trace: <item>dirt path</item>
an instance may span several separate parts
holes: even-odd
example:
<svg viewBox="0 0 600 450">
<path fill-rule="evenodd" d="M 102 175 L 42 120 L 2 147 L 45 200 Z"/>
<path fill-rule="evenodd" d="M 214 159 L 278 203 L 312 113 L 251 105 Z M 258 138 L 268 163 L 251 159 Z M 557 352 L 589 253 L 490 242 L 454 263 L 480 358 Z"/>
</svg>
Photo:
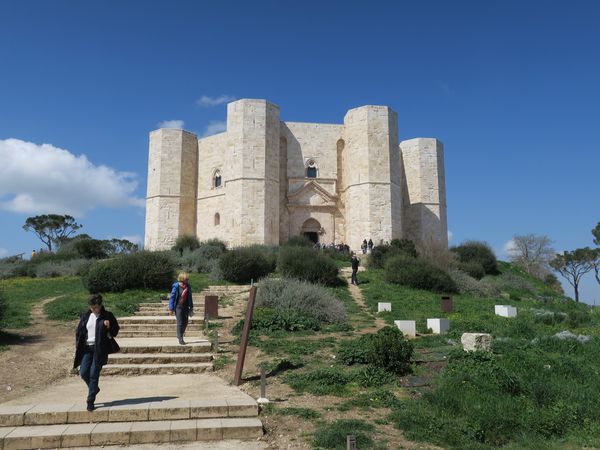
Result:
<svg viewBox="0 0 600 450">
<path fill-rule="evenodd" d="M 351 284 L 351 277 L 352 269 L 348 267 L 345 267 L 340 270 L 341 273 L 348 282 L 349 291 L 352 296 L 357 304 L 360 310 L 365 314 L 373 318 L 375 322 L 375 327 L 365 328 L 360 331 L 362 333 L 370 333 L 378 330 L 386 326 L 387 324 L 384 320 L 377 315 L 370 312 L 365 302 L 361 291 L 359 286 Z M 358 281 L 360 286 L 360 275 L 358 275 Z M 359 272 L 361 271 L 359 267 Z"/>
<path fill-rule="evenodd" d="M 0 353 L 0 403 L 23 396 L 42 389 L 57 380 L 67 376 L 72 363 L 74 340 L 74 324 L 57 322 L 47 320 L 43 311 L 44 305 L 59 297 L 54 297 L 43 300 L 32 307 L 32 325 L 26 329 L 4 330 L 11 335 L 9 350 Z"/>
</svg>

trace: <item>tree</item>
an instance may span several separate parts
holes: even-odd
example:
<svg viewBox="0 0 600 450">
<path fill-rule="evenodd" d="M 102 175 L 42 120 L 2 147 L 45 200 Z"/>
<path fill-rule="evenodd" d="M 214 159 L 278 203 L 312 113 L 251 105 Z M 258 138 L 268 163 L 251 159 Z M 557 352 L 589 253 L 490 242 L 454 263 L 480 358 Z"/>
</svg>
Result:
<svg viewBox="0 0 600 450">
<path fill-rule="evenodd" d="M 118 239 L 114 238 L 107 242 L 108 252 L 109 255 L 124 254 L 128 254 L 136 252 L 139 250 L 139 246 L 137 244 L 133 243 L 128 240 L 124 239 Z"/>
<path fill-rule="evenodd" d="M 83 226 L 77 223 L 73 217 L 69 215 L 61 215 L 51 214 L 49 215 L 41 215 L 27 218 L 23 229 L 27 231 L 33 231 L 48 248 L 51 253 L 53 244 L 58 247 L 61 242 Z"/>
<path fill-rule="evenodd" d="M 562 255 L 557 254 L 555 258 L 550 262 L 550 266 L 560 273 L 573 287 L 575 292 L 575 300 L 579 303 L 579 284 L 583 275 L 591 271 L 593 267 L 592 261 L 597 258 L 598 250 L 587 247 L 569 251 L 564 251 Z"/>
<path fill-rule="evenodd" d="M 548 236 L 542 235 L 529 234 L 525 235 L 515 235 L 512 240 L 513 244 L 512 248 L 508 252 L 510 261 L 515 263 L 520 266 L 529 274 L 537 277 L 541 279 L 549 272 L 548 264 L 555 257 L 555 251 L 552 247 L 552 241 Z"/>
<path fill-rule="evenodd" d="M 592 264 L 594 270 L 595 278 L 598 284 L 600 284 L 600 248 L 596 250 L 596 258 L 593 259 Z M 594 238 L 593 242 L 600 247 L 600 221 L 592 231 L 591 231 Z"/>
<path fill-rule="evenodd" d="M 600 246 L 600 221 L 592 231 L 591 231 L 594 237 L 594 244 Z"/>
</svg>

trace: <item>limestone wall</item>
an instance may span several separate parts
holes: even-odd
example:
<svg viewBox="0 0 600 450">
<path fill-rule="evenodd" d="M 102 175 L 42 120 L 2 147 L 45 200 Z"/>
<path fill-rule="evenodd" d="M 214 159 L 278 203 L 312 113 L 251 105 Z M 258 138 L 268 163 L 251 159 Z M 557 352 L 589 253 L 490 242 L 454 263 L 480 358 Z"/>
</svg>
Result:
<svg viewBox="0 0 600 450">
<path fill-rule="evenodd" d="M 230 204 L 227 195 L 229 181 L 233 176 L 227 156 L 231 148 L 227 132 L 200 139 L 198 143 L 199 162 L 198 167 L 197 222 L 196 235 L 200 241 L 217 238 L 229 244 L 234 222 Z M 217 172 L 221 175 L 221 187 L 214 187 L 214 177 Z M 219 218 L 217 222 L 214 217 Z"/>
<path fill-rule="evenodd" d="M 186 234 L 194 235 L 196 230 L 196 202 L 198 151 L 196 136 L 192 133 L 175 129 L 159 129 L 150 133 L 146 213 L 145 248 L 151 250 L 159 250 L 171 248 L 178 236 Z"/>
<path fill-rule="evenodd" d="M 402 166 L 406 184 L 406 194 L 404 198 L 404 209 L 403 213 L 406 225 L 405 232 L 407 238 L 425 243 L 433 240 L 447 247 L 448 243 L 447 234 L 446 200 L 443 144 L 436 139 L 428 138 L 417 138 L 401 142 Z"/>
</svg>

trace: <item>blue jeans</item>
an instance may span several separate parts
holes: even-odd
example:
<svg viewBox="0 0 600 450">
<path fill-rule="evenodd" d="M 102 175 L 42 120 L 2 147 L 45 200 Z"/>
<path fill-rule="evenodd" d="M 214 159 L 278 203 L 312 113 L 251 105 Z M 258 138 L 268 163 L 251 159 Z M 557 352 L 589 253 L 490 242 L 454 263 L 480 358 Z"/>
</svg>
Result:
<svg viewBox="0 0 600 450">
<path fill-rule="evenodd" d="M 177 337 L 179 341 L 183 340 L 183 337 L 187 327 L 188 321 L 189 309 L 187 305 L 177 305 L 175 312 L 177 323 Z"/>
<path fill-rule="evenodd" d="M 80 364 L 80 375 L 83 380 L 88 386 L 88 392 L 87 403 L 94 403 L 98 389 L 100 372 L 102 368 L 102 364 L 100 364 L 94 356 L 94 347 L 86 347 L 85 351 Z"/>
</svg>

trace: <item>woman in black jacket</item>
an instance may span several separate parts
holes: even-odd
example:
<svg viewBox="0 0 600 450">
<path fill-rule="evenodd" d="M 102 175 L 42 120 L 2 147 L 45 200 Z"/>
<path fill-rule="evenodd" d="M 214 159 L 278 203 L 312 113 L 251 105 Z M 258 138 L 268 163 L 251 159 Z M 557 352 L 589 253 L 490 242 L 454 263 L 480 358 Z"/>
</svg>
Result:
<svg viewBox="0 0 600 450">
<path fill-rule="evenodd" d="M 87 411 L 93 411 L 96 396 L 99 391 L 99 378 L 102 367 L 108 360 L 108 355 L 116 342 L 109 342 L 119 333 L 119 326 L 115 316 L 102 305 L 102 295 L 94 294 L 88 300 L 90 310 L 82 314 L 76 332 L 76 350 L 73 368 L 80 366 L 80 376 L 88 386 Z"/>
</svg>

